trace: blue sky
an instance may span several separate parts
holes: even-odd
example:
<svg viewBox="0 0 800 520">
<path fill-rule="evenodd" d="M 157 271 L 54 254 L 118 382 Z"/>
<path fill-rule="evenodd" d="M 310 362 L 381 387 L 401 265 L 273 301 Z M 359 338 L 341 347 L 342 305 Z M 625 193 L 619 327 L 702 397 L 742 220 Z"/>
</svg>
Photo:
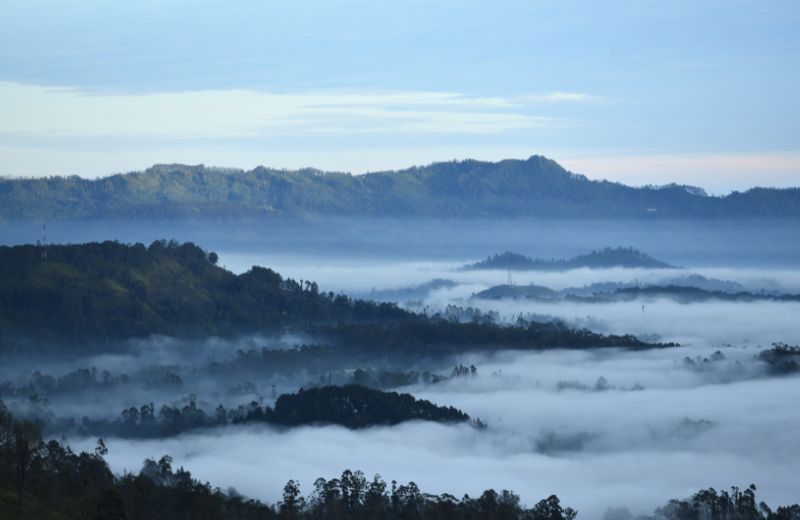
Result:
<svg viewBox="0 0 800 520">
<path fill-rule="evenodd" d="M 305 166 L 359 172 L 459 158 L 495 159 L 545 154 L 590 177 L 614 179 L 633 184 L 684 182 L 702 186 L 717 194 L 754 185 L 800 185 L 800 5 L 795 1 L 507 1 L 320 1 L 138 2 L 5 0 L 0 11 L 0 175 L 76 174 L 93 176 L 144 168 L 156 162 L 185 162 L 249 168 L 259 164 L 291 168 Z"/>
</svg>

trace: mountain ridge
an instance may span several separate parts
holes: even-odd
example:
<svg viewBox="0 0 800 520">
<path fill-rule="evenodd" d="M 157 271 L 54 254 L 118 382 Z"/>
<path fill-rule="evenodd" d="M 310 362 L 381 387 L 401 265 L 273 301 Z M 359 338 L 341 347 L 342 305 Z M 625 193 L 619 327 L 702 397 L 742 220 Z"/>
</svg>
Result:
<svg viewBox="0 0 800 520">
<path fill-rule="evenodd" d="M 490 256 L 482 260 L 462 266 L 460 270 L 490 270 L 494 269 L 518 271 L 563 271 L 580 268 L 610 268 L 614 267 L 629 268 L 668 269 L 677 269 L 679 268 L 652 257 L 632 247 L 608 247 L 568 258 L 556 259 L 533 258 L 520 254 L 508 251 Z"/>
<path fill-rule="evenodd" d="M 800 188 L 756 188 L 719 197 L 708 196 L 698 187 L 679 185 L 634 187 L 604 180 L 599 182 L 569 171 L 551 159 L 536 155 L 524 160 L 507 159 L 497 162 L 470 160 L 433 163 L 429 165 L 357 175 L 313 169 L 283 170 L 260 166 L 250 170 L 160 163 L 146 170 L 87 180 L 78 176 L 17 179 L 0 178 L 0 219 L 10 221 L 109 218 L 263 217 L 360 216 L 379 217 L 514 218 L 657 218 L 666 217 L 713 218 L 757 217 L 800 218 Z"/>
</svg>

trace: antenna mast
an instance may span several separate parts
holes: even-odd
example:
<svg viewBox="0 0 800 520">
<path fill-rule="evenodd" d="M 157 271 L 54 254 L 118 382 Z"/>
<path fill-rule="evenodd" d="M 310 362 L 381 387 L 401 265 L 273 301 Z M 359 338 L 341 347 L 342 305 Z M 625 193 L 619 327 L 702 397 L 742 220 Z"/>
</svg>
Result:
<svg viewBox="0 0 800 520">
<path fill-rule="evenodd" d="M 43 223 L 42 230 L 42 238 L 41 245 L 42 247 L 41 254 L 42 259 L 45 263 L 47 260 L 47 227 L 46 223 Z"/>
</svg>

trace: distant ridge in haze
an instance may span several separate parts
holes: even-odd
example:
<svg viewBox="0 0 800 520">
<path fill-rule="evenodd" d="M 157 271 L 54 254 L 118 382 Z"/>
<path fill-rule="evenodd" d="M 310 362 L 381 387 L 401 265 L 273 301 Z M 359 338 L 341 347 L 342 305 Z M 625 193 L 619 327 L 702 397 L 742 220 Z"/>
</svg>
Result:
<svg viewBox="0 0 800 520">
<path fill-rule="evenodd" d="M 355 175 L 307 169 L 292 171 L 258 167 L 250 171 L 182 165 L 157 165 L 145 171 L 88 180 L 76 176 L 29 179 L 0 178 L 0 220 L 59 220 L 93 218 L 166 218 L 206 216 L 215 218 L 273 216 L 291 217 L 328 216 L 502 218 L 534 217 L 555 218 L 750 218 L 755 217 L 800 218 L 800 189 L 755 188 L 721 197 L 709 197 L 699 188 L 674 184 L 660 187 L 632 187 L 608 181 L 594 181 L 568 171 L 553 160 L 534 155 L 528 159 L 487 162 L 471 160 L 436 163 L 402 170 Z"/>
<path fill-rule="evenodd" d="M 608 248 L 597 250 L 568 259 L 536 259 L 512 252 L 496 254 L 478 262 L 464 266 L 463 270 L 491 270 L 495 269 L 524 271 L 528 270 L 559 271 L 580 268 L 610 268 L 614 267 L 633 268 L 662 269 L 674 268 L 676 267 L 656 259 L 634 248 Z"/>
</svg>

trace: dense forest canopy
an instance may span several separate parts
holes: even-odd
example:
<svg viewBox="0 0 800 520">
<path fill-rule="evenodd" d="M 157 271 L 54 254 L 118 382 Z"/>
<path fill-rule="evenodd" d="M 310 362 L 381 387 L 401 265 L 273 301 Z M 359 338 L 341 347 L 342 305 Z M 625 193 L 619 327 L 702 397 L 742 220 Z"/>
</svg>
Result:
<svg viewBox="0 0 800 520">
<path fill-rule="evenodd" d="M 358 301 L 330 293 L 321 293 L 316 283 L 285 279 L 270 269 L 255 267 L 239 276 L 215 265 L 215 256 L 190 243 L 157 241 L 146 247 L 141 244 L 127 245 L 111 242 L 42 247 L 32 246 L 0 247 L 0 330 L 8 334 L 46 334 L 100 338 L 142 336 L 156 333 L 195 336 L 273 329 L 294 324 L 301 325 L 343 321 L 408 319 L 411 315 L 392 305 Z"/>
<path fill-rule="evenodd" d="M 696 217 L 701 218 L 800 217 L 800 189 L 754 188 L 743 193 L 736 192 L 724 197 L 710 197 L 697 188 L 677 185 L 637 188 L 606 181 L 594 181 L 568 171 L 552 160 L 538 155 L 525 160 L 506 160 L 494 163 L 471 160 L 438 163 L 403 170 L 354 175 L 308 169 L 293 171 L 258 168 L 248 171 L 181 165 L 157 165 L 145 171 L 115 175 L 95 180 L 89 180 L 74 176 L 27 179 L 0 178 L 0 220 L 57 220 L 91 218 L 130 217 L 138 218 L 276 216 L 293 217 L 317 215 L 331 216 L 454 217 L 579 217 L 624 217 L 629 218 Z"/>
<path fill-rule="evenodd" d="M 415 399 L 412 395 L 393 392 L 384 392 L 358 385 L 348 385 L 341 387 L 335 386 L 301 389 L 296 393 L 283 395 L 278 398 L 273 409 L 265 413 L 265 417 L 272 422 L 289 426 L 318 423 L 327 423 L 338 424 L 352 428 L 358 428 L 376 425 L 392 425 L 411 420 L 425 420 L 443 422 L 463 422 L 469 420 L 469 416 L 463 412 L 452 407 L 437 406 L 426 400 Z"/>
<path fill-rule="evenodd" d="M 370 302 L 320 290 L 315 282 L 286 279 L 268 268 L 256 267 L 238 276 L 215 265 L 216 256 L 190 243 L 157 241 L 146 247 L 141 244 L 128 245 L 112 242 L 42 247 L 29 245 L 0 248 L 0 341 L 21 338 L 47 338 L 61 341 L 110 340 L 161 334 L 190 337 L 285 330 L 290 327 L 323 336 L 327 341 L 346 347 L 391 353 L 401 351 L 418 354 L 449 353 L 465 347 L 500 348 L 525 348 L 619 346 L 641 348 L 651 346 L 631 336 L 605 336 L 552 323 L 527 323 L 523 326 L 504 327 L 476 319 L 467 324 L 438 316 L 430 317 L 405 311 L 393 304 Z"/>
</svg>

